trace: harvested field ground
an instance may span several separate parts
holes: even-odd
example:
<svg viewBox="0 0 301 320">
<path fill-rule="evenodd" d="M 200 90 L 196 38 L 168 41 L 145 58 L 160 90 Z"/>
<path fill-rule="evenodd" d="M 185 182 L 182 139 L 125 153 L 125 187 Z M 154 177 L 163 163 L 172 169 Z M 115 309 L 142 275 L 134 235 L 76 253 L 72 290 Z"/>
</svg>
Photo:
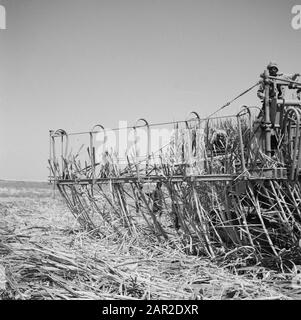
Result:
<svg viewBox="0 0 301 320">
<path fill-rule="evenodd" d="M 219 261 L 213 261 L 184 253 L 180 244 L 178 248 L 172 247 L 167 243 L 158 243 L 156 239 L 142 230 L 137 238 L 118 237 L 114 234 L 109 234 L 105 227 L 102 231 L 102 236 L 97 238 L 81 229 L 57 192 L 53 198 L 53 189 L 45 183 L 21 183 L 0 181 L 0 299 L 172 299 L 181 299 L 185 300 L 196 299 L 301 299 L 301 289 L 297 271 L 281 273 L 258 266 L 247 266 L 237 253 Z"/>
</svg>

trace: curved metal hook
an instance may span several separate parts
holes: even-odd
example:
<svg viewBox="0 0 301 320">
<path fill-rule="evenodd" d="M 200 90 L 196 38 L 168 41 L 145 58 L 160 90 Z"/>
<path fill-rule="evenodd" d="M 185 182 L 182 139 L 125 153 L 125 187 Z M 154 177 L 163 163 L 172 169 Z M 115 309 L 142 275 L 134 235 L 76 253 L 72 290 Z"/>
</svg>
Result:
<svg viewBox="0 0 301 320">
<path fill-rule="evenodd" d="M 95 132 L 95 130 L 94 132 L 95 128 L 99 127 L 100 128 L 105 132 L 106 132 L 105 128 L 100 124 L 95 124 L 97 125 L 94 125 L 91 131 L 89 132 L 93 134 L 94 133 L 100 132 L 98 131 Z"/>
<path fill-rule="evenodd" d="M 189 115 L 195 115 L 195 117 L 199 120 L 200 120 L 200 116 L 199 115 L 196 111 L 192 111 L 192 113 L 191 111 Z"/>
<path fill-rule="evenodd" d="M 241 110 L 237 113 L 236 118 L 237 116 L 237 121 L 240 121 L 239 118 L 247 114 L 248 115 L 249 123 L 249 138 L 251 141 L 252 132 L 251 134 L 252 130 L 252 117 L 251 112 L 249 107 L 245 105 L 244 104 L 241 108 Z M 240 122 L 239 125 L 241 126 Z"/>
<path fill-rule="evenodd" d="M 95 131 L 94 132 L 95 128 L 99 128 L 103 130 L 104 135 L 104 139 L 103 143 L 105 144 L 107 140 L 107 137 L 106 130 L 102 125 L 98 124 L 94 125 L 96 126 L 93 126 L 90 132 L 90 144 L 91 154 L 93 151 L 93 135 L 94 133 L 98 133 L 101 131 Z"/>
<path fill-rule="evenodd" d="M 63 174 L 65 170 L 65 166 L 64 159 L 68 158 L 67 157 L 68 146 L 69 142 L 68 139 L 68 135 L 66 131 L 62 129 L 59 129 L 54 132 L 51 133 L 52 140 L 52 144 L 53 150 L 52 149 L 53 155 L 53 161 L 56 163 L 55 143 L 55 137 L 61 137 L 61 158 L 62 164 L 61 162 L 62 170 L 62 174 Z M 66 137 L 66 141 L 65 148 L 64 147 L 64 137 Z"/>
<path fill-rule="evenodd" d="M 199 123 L 199 125 L 201 120 L 199 114 L 195 111 L 193 111 L 189 113 L 185 120 L 186 127 L 188 128 L 188 121 L 190 121 L 195 120 L 189 116 L 194 115 L 195 119 L 197 119 Z"/>
<path fill-rule="evenodd" d="M 201 120 L 199 114 L 195 111 L 191 111 L 185 120 L 186 130 L 187 128 L 187 133 L 185 133 L 186 139 L 185 137 L 184 139 L 184 143 L 187 138 L 189 140 L 186 140 L 189 143 L 186 145 L 190 147 L 186 148 L 185 148 L 186 143 L 185 143 L 184 144 L 184 150 L 187 149 L 186 150 L 182 156 L 185 158 L 186 152 L 187 154 L 188 160 L 190 164 L 191 172 L 192 174 L 192 160 L 193 154 L 195 157 L 198 153 L 199 148 L 199 144 L 197 136 L 197 131 L 191 131 L 193 130 L 197 130 L 197 128 L 195 128 L 189 127 L 188 121 L 198 120 L 198 124 L 200 127 Z M 194 116 L 193 118 L 191 117 Z"/>
<path fill-rule="evenodd" d="M 66 131 L 62 129 L 59 129 L 55 131 L 52 133 L 52 136 L 55 136 L 53 137 L 58 136 L 68 136 L 67 132 Z"/>
<path fill-rule="evenodd" d="M 95 177 L 95 153 L 93 143 L 93 135 L 94 133 L 98 133 L 101 131 L 93 131 L 97 128 L 103 129 L 102 130 L 104 134 L 104 137 L 103 144 L 105 144 L 107 140 L 106 129 L 101 124 L 97 124 L 93 126 L 90 132 L 90 154 L 92 170 L 93 180 Z"/>
<path fill-rule="evenodd" d="M 65 135 L 66 138 L 66 143 L 64 152 L 62 151 L 62 157 L 64 153 L 64 157 L 66 158 L 67 154 L 68 146 L 69 142 L 68 135 L 66 131 L 62 129 L 59 129 L 57 130 L 53 133 L 52 132 L 52 136 L 53 138 L 61 136 L 59 137 L 61 137 L 62 145 L 62 149 L 63 151 L 63 139 Z"/>
<path fill-rule="evenodd" d="M 250 116 L 248 117 L 251 117 L 251 112 L 249 107 L 245 105 L 244 104 L 241 108 L 241 109 L 236 116 L 238 117 L 241 116 L 245 115 L 246 113 Z"/>
<path fill-rule="evenodd" d="M 150 138 L 151 140 L 150 132 L 150 128 L 149 124 L 147 120 L 143 118 L 139 118 L 135 123 L 134 128 L 133 126 L 135 137 L 135 145 L 136 157 L 137 155 L 137 134 L 136 130 L 138 126 L 138 122 L 141 121 L 145 122 L 144 123 L 144 126 L 140 126 L 142 127 L 146 126 L 147 128 L 147 152 L 146 169 L 146 174 L 148 169 L 149 164 L 150 154 Z"/>
<path fill-rule="evenodd" d="M 145 126 L 149 127 L 149 124 L 147 120 L 143 118 L 141 118 L 137 120 L 133 128 L 134 129 L 136 129 L 137 125 L 137 124 L 139 121 L 143 121 L 145 124 Z"/>
</svg>

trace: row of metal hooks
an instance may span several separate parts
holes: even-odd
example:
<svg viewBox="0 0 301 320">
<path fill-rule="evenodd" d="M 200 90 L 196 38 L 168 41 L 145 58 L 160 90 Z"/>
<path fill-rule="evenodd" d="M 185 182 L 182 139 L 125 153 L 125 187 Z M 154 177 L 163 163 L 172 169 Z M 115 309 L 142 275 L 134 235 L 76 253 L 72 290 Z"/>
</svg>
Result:
<svg viewBox="0 0 301 320">
<path fill-rule="evenodd" d="M 202 122 L 206 121 L 207 140 L 206 142 L 208 145 L 209 125 L 211 120 L 230 118 L 236 117 L 238 121 L 238 126 L 240 141 L 240 145 L 242 161 L 242 169 L 245 170 L 244 148 L 242 136 L 241 122 L 240 118 L 246 115 L 248 116 L 250 129 L 251 129 L 252 124 L 250 107 L 243 106 L 241 111 L 235 115 L 201 119 L 198 113 L 195 111 L 190 112 L 184 121 L 174 121 L 165 123 L 149 124 L 147 120 L 143 118 L 141 118 L 136 121 L 134 126 L 126 128 L 118 128 L 119 130 L 126 129 L 130 129 L 134 130 L 135 140 L 135 148 L 137 141 L 137 129 L 145 127 L 147 130 L 147 152 L 146 159 L 142 160 L 145 161 L 148 168 L 148 162 L 151 156 L 150 144 L 151 134 L 150 130 L 151 126 L 155 126 L 165 124 L 175 124 L 178 130 L 178 123 L 184 123 L 187 129 L 191 129 L 189 123 L 193 121 L 198 123 L 199 128 Z M 56 153 L 56 146 L 55 142 L 56 138 L 61 138 L 61 156 L 60 154 L 62 172 L 64 171 L 65 161 L 68 152 L 69 142 L 69 135 L 64 129 L 59 129 L 55 131 L 50 131 L 50 148 L 49 161 L 55 164 L 58 164 Z M 90 135 L 89 136 L 90 155 L 92 171 L 94 173 L 96 164 L 95 162 L 94 139 L 94 134 L 102 132 L 104 135 L 102 144 L 106 144 L 108 138 L 106 130 L 104 126 L 100 124 L 97 124 L 92 127 L 91 131 L 85 133 Z"/>
</svg>

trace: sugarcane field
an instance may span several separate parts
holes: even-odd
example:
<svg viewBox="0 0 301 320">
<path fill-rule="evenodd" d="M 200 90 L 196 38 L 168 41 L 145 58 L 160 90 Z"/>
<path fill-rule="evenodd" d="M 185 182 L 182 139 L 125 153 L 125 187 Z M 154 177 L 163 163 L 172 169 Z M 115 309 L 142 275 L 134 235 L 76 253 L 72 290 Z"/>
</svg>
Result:
<svg viewBox="0 0 301 320">
<path fill-rule="evenodd" d="M 0 300 L 88 300 L 123 301 L 272 300 L 301 300 L 301 66 L 298 53 L 301 49 L 301 6 L 278 0 L 257 2 L 230 0 L 226 3 L 219 0 L 205 1 L 81 1 L 0 0 L 0 59 L 3 63 L 0 78 Z M 137 309 L 119 309 L 110 304 L 103 308 L 102 315 L 121 315 L 133 317 Z M 186 305 L 186 314 L 200 314 L 197 305 Z M 153 315 L 169 314 L 166 308 L 153 310 Z"/>
</svg>

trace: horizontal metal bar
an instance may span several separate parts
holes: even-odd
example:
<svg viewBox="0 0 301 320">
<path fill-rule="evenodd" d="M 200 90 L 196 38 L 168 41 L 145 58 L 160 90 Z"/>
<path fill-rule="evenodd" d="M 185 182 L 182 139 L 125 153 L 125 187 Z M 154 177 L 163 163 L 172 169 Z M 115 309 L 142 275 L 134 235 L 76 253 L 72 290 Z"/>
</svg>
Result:
<svg viewBox="0 0 301 320">
<path fill-rule="evenodd" d="M 286 106 L 301 106 L 301 101 L 299 100 L 289 100 L 281 99 L 277 99 L 277 104 Z"/>
<path fill-rule="evenodd" d="M 293 84 L 297 86 L 297 87 L 301 87 L 301 83 L 299 82 L 287 79 L 280 78 L 271 76 L 266 77 L 269 79 L 276 80 L 278 84 L 284 85 L 285 84 Z"/>
<path fill-rule="evenodd" d="M 256 180 L 260 181 L 265 180 L 287 180 L 286 169 L 282 168 L 278 168 L 276 169 L 254 170 L 253 173 L 248 176 L 240 174 L 240 175 L 234 174 L 202 175 L 189 176 L 185 176 L 181 175 L 169 177 L 159 176 L 154 176 L 126 177 L 96 178 L 98 179 L 68 179 L 70 180 L 56 179 L 58 180 L 53 179 L 50 181 L 62 185 L 69 185 L 78 184 L 82 185 L 93 184 L 123 183 L 153 183 L 162 181 L 175 183 L 178 182 L 216 182 L 221 181 L 228 182 L 240 180 Z"/>
<path fill-rule="evenodd" d="M 218 120 L 232 118 L 236 118 L 237 115 L 227 115 L 225 116 L 208 117 L 199 119 L 195 118 L 186 120 L 168 121 L 170 122 L 151 123 L 150 122 L 149 127 L 153 127 L 160 126 L 178 124 L 184 124 L 188 122 L 202 122 L 210 120 Z M 145 125 L 139 125 L 135 126 L 132 126 L 116 128 L 105 128 L 105 130 L 112 131 L 131 130 L 135 128 L 137 129 L 140 128 L 145 128 Z M 68 133 L 68 136 L 80 135 L 84 135 L 92 133 L 99 133 L 99 131 L 83 131 L 81 132 L 74 132 Z M 52 133 L 51 137 L 57 138 L 62 136 L 59 134 L 55 135 L 57 134 Z M 53 132 L 55 132 L 52 130 L 48 130 Z"/>
<path fill-rule="evenodd" d="M 60 179 L 56 181 L 59 184 L 93 184 L 91 183 L 99 184 L 112 182 L 113 183 L 130 183 L 134 182 L 149 183 L 161 181 L 179 182 L 184 181 L 233 181 L 236 176 L 230 175 L 203 175 L 201 176 L 177 176 L 169 177 L 157 176 L 153 176 L 145 177 L 147 176 L 133 177 L 126 177 L 102 178 L 94 179 L 64 180 Z"/>
</svg>

